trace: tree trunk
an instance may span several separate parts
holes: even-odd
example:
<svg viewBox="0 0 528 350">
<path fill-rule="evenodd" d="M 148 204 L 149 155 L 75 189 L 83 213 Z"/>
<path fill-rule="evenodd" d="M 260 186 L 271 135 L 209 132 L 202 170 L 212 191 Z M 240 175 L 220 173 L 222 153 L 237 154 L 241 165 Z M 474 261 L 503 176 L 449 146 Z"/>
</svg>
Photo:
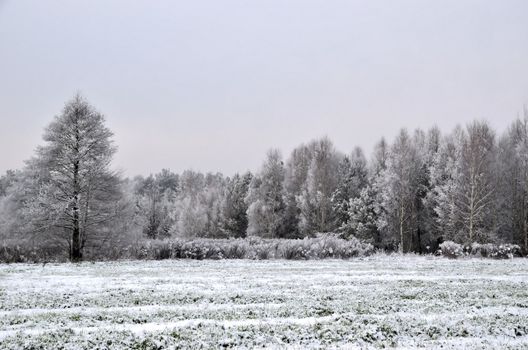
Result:
<svg viewBox="0 0 528 350">
<path fill-rule="evenodd" d="M 524 238 L 524 253 L 528 255 L 528 222 L 527 201 L 527 193 L 526 184 L 528 184 L 528 179 L 527 170 L 525 166 L 525 177 L 524 175 L 525 184 L 523 193 L 522 206 L 522 212 L 521 210 L 522 216 L 522 229 L 523 237 L 520 239 Z"/>
<path fill-rule="evenodd" d="M 528 222 L 527 224 L 528 219 L 526 216 L 526 212 L 524 215 L 523 224 L 524 242 L 524 250 L 525 254 L 528 254 Z"/>
<path fill-rule="evenodd" d="M 90 192 L 89 188 L 86 192 L 85 199 L 84 216 L 83 225 L 82 225 L 80 233 L 81 239 L 80 238 L 81 243 L 80 247 L 81 249 L 81 256 L 85 246 L 86 238 L 86 233 L 88 225 L 89 203 L 90 205 Z"/>
<path fill-rule="evenodd" d="M 417 241 L 418 253 L 420 254 L 424 253 L 422 252 L 421 239 L 421 231 L 420 227 L 418 227 L 417 232 Z"/>
<path fill-rule="evenodd" d="M 404 215 L 404 207 L 402 204 L 400 207 L 399 229 L 400 237 L 400 249 L 401 253 L 404 253 L 404 235 L 403 231 Z"/>
<path fill-rule="evenodd" d="M 474 231 L 473 233 L 474 227 L 474 204 L 475 198 L 474 200 L 475 187 L 474 182 L 473 175 L 471 175 L 471 183 L 470 201 L 469 205 L 470 205 L 469 211 L 470 209 L 469 216 L 469 242 L 472 243 L 474 238 Z"/>
<path fill-rule="evenodd" d="M 73 209 L 73 219 L 72 242 L 72 249 L 71 258 L 72 262 L 77 262 L 82 260 L 82 256 L 81 239 L 80 235 L 79 214 L 79 209 L 77 201 L 78 201 L 78 196 L 74 199 L 75 203 Z"/>
<path fill-rule="evenodd" d="M 79 197 L 80 193 L 79 182 L 79 170 L 80 164 L 78 160 L 76 160 L 73 165 L 74 166 L 73 175 L 73 200 L 72 235 L 71 262 L 77 262 L 82 260 L 82 248 L 80 226 L 80 217 L 79 213 L 80 209 Z M 77 143 L 75 151 L 78 152 L 79 137 L 77 132 L 76 138 Z"/>
</svg>

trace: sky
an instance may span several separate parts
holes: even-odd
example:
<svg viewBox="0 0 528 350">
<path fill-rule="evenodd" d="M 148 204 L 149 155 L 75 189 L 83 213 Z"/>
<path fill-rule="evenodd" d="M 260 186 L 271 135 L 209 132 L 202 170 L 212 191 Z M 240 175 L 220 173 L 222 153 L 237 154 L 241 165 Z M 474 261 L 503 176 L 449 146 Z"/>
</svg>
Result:
<svg viewBox="0 0 528 350">
<path fill-rule="evenodd" d="M 528 0 L 430 0 L 345 1 L 331 0 L 253 0 L 133 1 L 101 0 L 79 1 L 0 0 L 0 172 L 21 167 L 42 141 L 43 130 L 77 92 L 81 92 L 105 117 L 119 148 L 113 166 L 129 176 L 154 173 L 164 168 L 179 172 L 185 169 L 231 174 L 259 168 L 269 147 L 280 148 L 286 158 L 293 148 L 314 138 L 328 136 L 339 150 L 347 152 L 360 145 L 368 155 L 382 135 L 391 140 L 402 127 L 426 129 L 436 125 L 446 132 L 475 119 L 485 119 L 499 132 L 504 131 L 528 103 Z"/>
</svg>

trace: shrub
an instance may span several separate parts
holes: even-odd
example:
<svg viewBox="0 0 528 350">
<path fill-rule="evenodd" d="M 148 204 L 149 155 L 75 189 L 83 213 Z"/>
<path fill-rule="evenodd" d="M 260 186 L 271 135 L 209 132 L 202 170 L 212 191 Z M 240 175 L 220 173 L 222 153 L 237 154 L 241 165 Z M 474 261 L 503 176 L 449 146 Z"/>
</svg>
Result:
<svg viewBox="0 0 528 350">
<path fill-rule="evenodd" d="M 165 259 L 256 259 L 260 260 L 273 259 L 305 260 L 312 259 L 347 259 L 372 255 L 375 251 L 374 247 L 370 244 L 362 242 L 353 237 L 345 240 L 333 233 L 317 234 L 314 238 L 296 239 L 263 239 L 257 237 L 229 239 L 208 239 L 204 238 L 190 239 L 140 240 L 132 244 L 110 246 L 95 250 L 91 249 L 87 250 L 85 256 L 86 260 L 107 260 L 130 259 L 160 260 Z M 67 249 L 63 246 L 42 246 L 32 245 L 27 242 L 4 241 L 0 245 L 0 262 L 57 262 L 68 261 Z M 515 256 L 521 256 L 521 250 L 519 246 L 510 244 L 503 244 L 499 245 L 474 243 L 470 245 L 463 245 L 450 241 L 446 241 L 439 245 L 438 254 L 450 258 L 469 256 L 499 259 L 511 258 Z"/>
<path fill-rule="evenodd" d="M 470 252 L 472 256 L 484 257 L 498 259 L 507 259 L 512 258 L 515 256 L 521 256 L 521 249 L 518 245 L 510 244 L 498 244 L 500 245 L 492 244 L 486 244 L 472 243 L 471 246 Z"/>
<path fill-rule="evenodd" d="M 64 247 L 56 245 L 46 245 L 38 246 L 24 241 L 14 242 L 5 241 L 0 246 L 0 262 L 9 263 L 26 263 L 63 262 L 68 260 L 67 250 Z"/>
<path fill-rule="evenodd" d="M 441 255 L 452 259 L 455 259 L 464 255 L 464 253 L 463 246 L 459 244 L 452 241 L 446 241 L 439 245 L 440 249 Z"/>
<path fill-rule="evenodd" d="M 223 247 L 224 257 L 228 259 L 243 259 L 247 257 L 250 250 L 250 247 L 247 241 L 240 239 L 236 239 L 234 240 L 229 240 L 223 244 L 222 249 Z"/>
<path fill-rule="evenodd" d="M 148 240 L 139 242 L 134 246 L 124 249 L 122 258 L 151 259 L 166 259 L 171 258 L 194 259 L 200 260 L 205 259 L 284 259 L 299 260 L 333 258 L 340 258 L 344 259 L 361 256 L 365 256 L 374 253 L 373 245 L 363 243 L 356 239 L 344 240 L 333 234 L 320 234 L 313 238 L 307 238 L 302 240 L 286 239 L 265 239 L 253 237 L 245 239 L 207 239 L 203 238 L 190 240 L 177 239 L 161 241 L 152 241 Z"/>
<path fill-rule="evenodd" d="M 305 240 L 285 240 L 283 243 L 279 245 L 278 257 L 289 260 L 303 260 L 309 258 L 309 251 L 308 244 L 306 244 Z"/>
<path fill-rule="evenodd" d="M 463 245 L 450 241 L 446 241 L 440 245 L 440 255 L 450 258 L 457 258 L 463 256 L 481 257 L 485 258 L 502 259 L 507 259 L 522 256 L 521 249 L 518 245 L 510 244 L 495 244 L 489 243 L 483 244 L 475 242 L 469 245 Z"/>
<path fill-rule="evenodd" d="M 169 243 L 167 242 L 161 242 L 154 247 L 154 259 L 156 260 L 160 260 L 167 259 L 171 258 L 171 248 Z"/>
</svg>

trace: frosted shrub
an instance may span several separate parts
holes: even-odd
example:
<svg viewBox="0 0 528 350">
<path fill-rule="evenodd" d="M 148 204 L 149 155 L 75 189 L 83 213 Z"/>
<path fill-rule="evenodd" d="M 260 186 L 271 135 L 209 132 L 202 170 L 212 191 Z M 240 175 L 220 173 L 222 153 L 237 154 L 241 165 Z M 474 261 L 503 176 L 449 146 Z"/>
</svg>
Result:
<svg viewBox="0 0 528 350">
<path fill-rule="evenodd" d="M 250 258 L 260 260 L 266 260 L 271 259 L 275 257 L 275 255 L 273 251 L 267 247 L 258 246 L 250 252 L 254 253 L 250 256 Z"/>
<path fill-rule="evenodd" d="M 181 258 L 194 259 L 200 260 L 203 259 L 202 249 L 203 245 L 199 245 L 196 241 L 190 241 L 185 243 L 181 246 L 181 248 L 180 255 L 177 257 Z"/>
<path fill-rule="evenodd" d="M 349 240 L 339 238 L 337 234 L 331 233 L 319 234 L 314 238 L 307 238 L 303 240 L 279 240 L 280 253 L 279 257 L 286 259 L 320 259 L 331 258 L 346 259 L 354 257 L 365 256 L 370 255 L 374 253 L 374 247 L 370 244 L 361 242 L 352 236 Z"/>
<path fill-rule="evenodd" d="M 247 241 L 239 239 L 234 240 L 229 240 L 223 244 L 224 257 L 228 259 L 242 259 L 247 257 L 250 250 L 250 247 Z"/>
<path fill-rule="evenodd" d="M 362 242 L 355 237 L 351 237 L 346 240 L 339 238 L 338 234 L 330 233 L 326 233 L 324 234 L 319 234 L 317 238 L 321 243 L 321 249 L 318 258 L 327 258 L 325 257 L 346 259 L 348 258 L 372 255 L 374 252 L 374 246 L 368 243 Z"/>
<path fill-rule="evenodd" d="M 510 244 L 480 244 L 475 242 L 471 244 L 471 256 L 484 257 L 498 259 L 510 259 L 516 256 L 521 256 L 521 249 L 518 245 Z"/>
<path fill-rule="evenodd" d="M 309 243 L 307 244 L 306 240 L 285 240 L 284 244 L 281 244 L 279 250 L 279 257 L 285 259 L 291 260 L 295 260 L 308 259 L 310 251 Z"/>
<path fill-rule="evenodd" d="M 153 248 L 153 258 L 156 260 L 170 259 L 171 257 L 171 246 L 169 242 L 161 241 L 162 242 L 157 242 Z"/>
<path fill-rule="evenodd" d="M 224 247 L 220 246 L 216 246 L 208 244 L 207 244 L 202 248 L 204 248 L 202 252 L 202 257 L 203 259 L 207 259 L 218 260 L 223 259 L 227 256 L 226 255 Z"/>
<path fill-rule="evenodd" d="M 455 259 L 464 255 L 464 253 L 463 246 L 459 244 L 452 241 L 446 241 L 439 245 L 441 255 L 450 258 Z"/>
<path fill-rule="evenodd" d="M 249 251 L 246 257 L 250 259 L 264 260 L 278 258 L 279 252 L 278 253 L 280 242 L 279 244 L 280 240 L 267 239 L 267 240 L 257 237 L 252 237 L 247 239 L 249 246 Z"/>
<path fill-rule="evenodd" d="M 46 246 L 27 245 L 24 243 L 20 244 L 8 242 L 0 243 L 0 262 L 11 263 L 29 263 L 52 262 L 63 262 L 68 260 L 68 257 L 63 247 L 59 246 L 46 245 Z"/>
<path fill-rule="evenodd" d="M 188 239 L 178 238 L 162 240 L 143 240 L 127 246 L 116 246 L 111 249 L 104 248 L 101 252 L 86 250 L 86 260 L 107 260 L 130 259 L 152 260 L 173 259 L 193 259 L 197 260 L 210 259 L 214 260 L 223 259 L 252 259 L 256 260 L 279 259 L 301 260 L 316 259 L 347 259 L 368 256 L 375 253 L 375 249 L 371 244 L 363 242 L 353 237 L 345 240 L 332 233 L 324 233 L 312 238 L 298 239 L 265 239 L 256 237 L 231 239 L 212 239 L 204 238 Z M 457 258 L 462 256 L 504 259 L 521 256 L 521 250 L 518 245 L 506 244 L 486 244 L 474 243 L 470 245 L 463 245 L 450 241 L 446 241 L 439 246 L 438 254 L 450 258 Z M 63 247 L 41 247 L 20 245 L 13 243 L 9 245 L 5 242 L 0 245 L 0 262 L 38 262 L 67 261 L 68 257 Z"/>
<path fill-rule="evenodd" d="M 207 259 L 256 259 L 260 260 L 273 259 L 303 260 L 310 259 L 323 259 L 328 258 L 345 259 L 370 255 L 374 253 L 374 247 L 370 244 L 362 242 L 353 237 L 347 240 L 343 239 L 332 233 L 318 234 L 315 238 L 296 239 L 266 239 L 255 237 L 243 239 L 215 239 L 199 238 L 190 240 L 180 239 L 157 241 L 150 240 L 142 241 L 122 251 L 121 258 L 142 259 L 194 259 L 198 260 Z"/>
<path fill-rule="evenodd" d="M 495 244 L 489 243 L 483 244 L 475 242 L 469 245 L 461 245 L 451 241 L 446 241 L 440 245 L 440 255 L 450 258 L 457 258 L 466 255 L 474 257 L 478 257 L 498 259 L 508 259 L 517 256 L 522 256 L 521 249 L 518 245 L 510 244 Z"/>
<path fill-rule="evenodd" d="M 326 233 L 328 234 L 317 234 L 316 238 L 311 240 L 310 255 L 314 258 L 322 259 L 323 258 L 334 258 L 339 257 L 339 252 L 346 241 L 337 237 L 337 235 Z"/>
<path fill-rule="evenodd" d="M 522 254 L 521 249 L 519 245 L 511 244 L 501 244 L 503 245 L 499 245 L 498 249 L 495 255 L 491 257 L 498 258 L 503 258 L 501 259 L 508 258 L 518 257 L 522 256 Z"/>
<path fill-rule="evenodd" d="M 493 245 L 491 244 L 482 244 L 475 242 L 473 242 L 470 247 L 470 253 L 472 256 L 479 257 L 488 257 L 490 253 L 493 249 Z"/>
</svg>

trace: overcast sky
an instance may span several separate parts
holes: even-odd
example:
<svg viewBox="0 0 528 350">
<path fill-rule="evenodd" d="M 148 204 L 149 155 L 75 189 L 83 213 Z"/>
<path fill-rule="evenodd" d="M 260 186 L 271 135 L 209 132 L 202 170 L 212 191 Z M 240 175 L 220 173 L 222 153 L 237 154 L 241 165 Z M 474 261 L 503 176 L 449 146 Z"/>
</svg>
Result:
<svg viewBox="0 0 528 350">
<path fill-rule="evenodd" d="M 293 147 L 316 137 L 328 135 L 340 150 L 349 152 L 358 144 L 368 152 L 381 136 L 392 138 L 400 128 L 428 128 L 436 124 L 444 131 L 477 118 L 487 120 L 499 131 L 504 130 L 528 102 L 528 0 L 424 1 L 243 0 L 177 1 L 0 1 L 0 172 L 21 166 L 41 141 L 43 129 L 78 90 L 105 115 L 119 148 L 114 165 L 129 175 L 154 173 L 163 168 L 179 171 L 189 168 L 227 173 L 258 169 L 268 148 L 277 146 L 287 156 Z"/>
</svg>

